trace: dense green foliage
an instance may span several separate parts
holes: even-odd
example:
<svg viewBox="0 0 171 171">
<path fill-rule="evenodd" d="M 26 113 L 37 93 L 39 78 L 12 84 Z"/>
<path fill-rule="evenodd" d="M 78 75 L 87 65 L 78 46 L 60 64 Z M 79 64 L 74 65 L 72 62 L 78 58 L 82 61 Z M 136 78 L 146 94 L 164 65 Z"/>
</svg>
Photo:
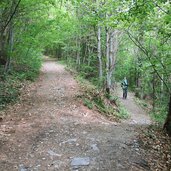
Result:
<svg viewBox="0 0 171 171">
<path fill-rule="evenodd" d="M 63 17 L 60 10 L 55 11 L 56 15 L 54 15 L 54 18 L 51 18 L 51 13 L 53 12 L 52 7 L 54 8 L 53 1 L 44 1 L 40 0 L 32 1 L 24 0 L 20 1 L 14 0 L 13 1 L 7 0 L 9 1 L 1 1 L 0 4 L 0 79 L 1 83 L 0 87 L 0 108 L 2 108 L 6 103 L 15 101 L 15 100 L 19 94 L 19 91 L 23 80 L 30 80 L 32 81 L 38 76 L 41 65 L 43 55 L 46 46 L 59 39 L 56 34 L 56 30 L 57 24 L 61 19 L 57 19 L 59 12 L 61 18 Z M 53 36 L 56 35 L 56 37 Z"/>
</svg>

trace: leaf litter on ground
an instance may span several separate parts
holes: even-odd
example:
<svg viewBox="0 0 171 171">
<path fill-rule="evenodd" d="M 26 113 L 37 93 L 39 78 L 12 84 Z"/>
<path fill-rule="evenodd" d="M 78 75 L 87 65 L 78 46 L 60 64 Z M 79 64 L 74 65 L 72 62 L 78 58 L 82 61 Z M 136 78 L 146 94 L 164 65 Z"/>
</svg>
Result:
<svg viewBox="0 0 171 171">
<path fill-rule="evenodd" d="M 163 131 L 161 127 L 154 126 L 150 126 L 150 127 L 142 131 L 139 135 L 139 141 L 143 150 L 146 152 L 146 157 L 151 170 L 154 171 L 171 171 L 171 137 L 170 137 Z"/>
</svg>

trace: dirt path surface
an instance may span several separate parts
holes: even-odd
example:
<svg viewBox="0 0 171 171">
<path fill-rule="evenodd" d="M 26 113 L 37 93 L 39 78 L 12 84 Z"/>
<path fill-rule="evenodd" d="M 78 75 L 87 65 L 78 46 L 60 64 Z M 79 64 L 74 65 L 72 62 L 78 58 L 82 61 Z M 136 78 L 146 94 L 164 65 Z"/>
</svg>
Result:
<svg viewBox="0 0 171 171">
<path fill-rule="evenodd" d="M 66 71 L 62 65 L 58 64 L 54 61 L 46 60 L 41 71 L 43 72 L 41 79 L 36 83 L 36 87 L 27 95 L 27 99 L 20 104 L 17 104 L 5 111 L 7 115 L 0 123 L 0 171 L 84 171 L 142 171 L 149 170 L 144 153 L 139 147 L 136 137 L 138 128 L 142 126 L 141 124 L 131 124 L 129 121 L 121 123 L 114 123 L 107 120 L 98 113 L 87 109 L 77 97 L 79 93 L 79 88 L 77 83 L 70 74 Z"/>
</svg>

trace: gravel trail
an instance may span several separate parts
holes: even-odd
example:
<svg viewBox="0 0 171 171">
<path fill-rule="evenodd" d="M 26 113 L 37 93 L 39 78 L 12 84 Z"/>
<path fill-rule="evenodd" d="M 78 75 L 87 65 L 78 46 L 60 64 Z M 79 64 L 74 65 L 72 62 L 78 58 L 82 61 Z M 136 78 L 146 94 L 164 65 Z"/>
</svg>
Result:
<svg viewBox="0 0 171 171">
<path fill-rule="evenodd" d="M 97 112 L 87 109 L 77 97 L 79 94 L 79 87 L 72 75 L 65 70 L 63 66 L 54 61 L 47 58 L 43 65 L 41 79 L 36 82 L 35 88 L 32 88 L 26 99 L 20 104 L 16 104 L 10 107 L 4 112 L 8 114 L 0 123 L 0 171 L 150 171 L 145 157 L 145 153 L 139 148 L 139 144 L 136 138 L 138 131 L 144 124 L 144 122 L 136 122 L 132 123 L 135 119 L 126 121 L 119 123 L 110 122 Z M 129 103 L 130 99 L 129 99 L 123 103 Z M 137 113 L 137 109 L 135 110 L 134 115 Z"/>
</svg>

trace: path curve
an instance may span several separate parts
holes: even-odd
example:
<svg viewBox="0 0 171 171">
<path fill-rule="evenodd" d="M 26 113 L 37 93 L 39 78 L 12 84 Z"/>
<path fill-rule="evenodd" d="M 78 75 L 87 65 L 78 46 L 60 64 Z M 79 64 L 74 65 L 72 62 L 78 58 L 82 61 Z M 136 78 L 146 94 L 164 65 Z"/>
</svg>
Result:
<svg viewBox="0 0 171 171">
<path fill-rule="evenodd" d="M 0 124 L 0 171 L 73 171 L 138 171 L 149 170 L 145 160 L 145 153 L 141 152 L 136 138 L 138 126 L 131 125 L 127 123 L 113 123 L 104 118 L 100 114 L 89 109 L 83 105 L 81 100 L 77 98 L 78 94 L 80 93 L 78 84 L 73 78 L 73 76 L 65 70 L 63 66 L 47 58 L 43 65 L 41 78 L 36 84 L 36 88 L 31 88 L 30 92 L 27 94 L 27 98 L 20 103 L 10 107 L 5 112 L 7 115 Z"/>
<path fill-rule="evenodd" d="M 123 94 L 121 86 L 118 84 L 117 83 L 116 90 L 116 94 L 118 95 L 119 99 L 122 104 L 126 109 L 130 115 L 130 119 L 123 121 L 129 124 L 145 125 L 149 125 L 153 123 L 152 122 L 149 115 L 136 103 L 134 98 L 135 98 L 134 94 L 135 93 L 127 91 L 129 92 L 128 93 L 127 99 L 124 99 L 122 98 Z"/>
</svg>

